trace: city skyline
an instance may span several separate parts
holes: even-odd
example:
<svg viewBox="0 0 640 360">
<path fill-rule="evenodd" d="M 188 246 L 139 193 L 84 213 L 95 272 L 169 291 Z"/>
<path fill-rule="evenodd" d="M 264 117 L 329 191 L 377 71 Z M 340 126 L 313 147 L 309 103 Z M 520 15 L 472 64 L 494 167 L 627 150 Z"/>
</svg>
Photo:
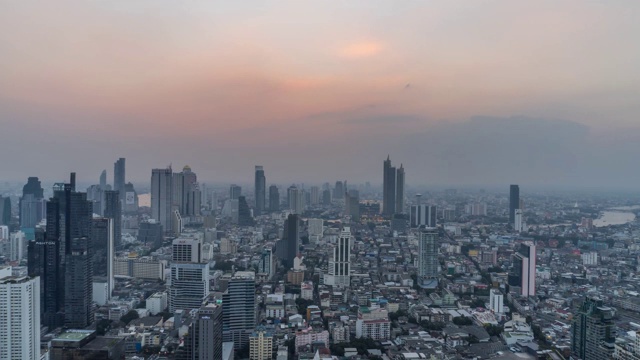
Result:
<svg viewBox="0 0 640 360">
<path fill-rule="evenodd" d="M 251 176 L 252 165 L 263 164 L 272 182 L 307 181 L 323 176 L 363 182 L 377 175 L 376 160 L 391 152 L 425 184 L 494 184 L 511 174 L 510 182 L 526 185 L 579 183 L 592 186 L 628 187 L 640 181 L 633 154 L 640 150 L 637 100 L 639 74 L 634 65 L 640 57 L 640 49 L 628 34 L 640 31 L 631 14 L 636 2 L 598 3 L 544 1 L 533 4 L 499 1 L 480 4 L 361 2 L 331 6 L 297 2 L 194 4 L 188 8 L 148 1 L 132 3 L 116 1 L 106 3 L 46 4 L 21 3 L 0 5 L 0 48 L 5 55 L 0 61 L 0 121 L 5 137 L 0 149 L 6 152 L 30 144 L 12 157 L 4 173 L 6 180 L 20 180 L 39 171 L 62 178 L 71 170 L 83 174 L 97 174 L 120 156 L 128 158 L 127 179 L 137 183 L 147 179 L 147 168 L 165 167 L 169 163 L 194 166 L 204 180 L 228 181 Z M 59 156 L 48 158 L 42 154 L 54 152 Z"/>
</svg>

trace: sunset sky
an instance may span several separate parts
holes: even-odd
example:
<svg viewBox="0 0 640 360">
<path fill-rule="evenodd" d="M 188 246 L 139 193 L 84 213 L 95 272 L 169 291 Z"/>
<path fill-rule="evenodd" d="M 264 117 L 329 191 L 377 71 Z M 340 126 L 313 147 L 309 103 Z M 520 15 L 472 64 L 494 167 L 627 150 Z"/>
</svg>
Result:
<svg viewBox="0 0 640 360">
<path fill-rule="evenodd" d="M 2 180 L 24 180 L 30 175 L 52 180 L 64 179 L 74 170 L 83 181 L 96 181 L 105 167 L 112 181 L 113 161 L 126 156 L 128 181 L 148 182 L 152 168 L 189 164 L 204 182 L 253 182 L 253 165 L 264 165 L 268 183 L 362 181 L 381 183 L 382 161 L 389 153 L 395 164 L 405 163 L 408 185 L 510 184 L 567 185 L 630 187 L 640 184 L 640 26 L 638 1 L 203 1 L 20 1 L 0 1 L 0 150 L 3 155 Z"/>
</svg>

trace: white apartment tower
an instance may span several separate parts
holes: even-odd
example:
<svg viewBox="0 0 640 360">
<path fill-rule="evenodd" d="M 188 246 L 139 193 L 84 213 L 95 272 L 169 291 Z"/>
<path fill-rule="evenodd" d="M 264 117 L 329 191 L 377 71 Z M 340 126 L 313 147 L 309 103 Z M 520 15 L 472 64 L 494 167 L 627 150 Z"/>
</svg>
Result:
<svg viewBox="0 0 640 360">
<path fill-rule="evenodd" d="M 40 278 L 18 277 L 9 276 L 0 279 L 0 359 L 17 359 L 36 360 L 40 358 Z"/>
<path fill-rule="evenodd" d="M 421 228 L 418 235 L 419 246 L 418 257 L 418 282 L 421 287 L 431 287 L 437 285 L 438 267 L 438 231 L 434 228 Z"/>
<path fill-rule="evenodd" d="M 333 249 L 333 254 L 331 259 L 329 260 L 328 273 L 325 277 L 325 284 L 329 285 L 349 287 L 350 283 L 350 263 L 351 241 L 351 232 L 349 227 L 344 227 Z"/>
</svg>

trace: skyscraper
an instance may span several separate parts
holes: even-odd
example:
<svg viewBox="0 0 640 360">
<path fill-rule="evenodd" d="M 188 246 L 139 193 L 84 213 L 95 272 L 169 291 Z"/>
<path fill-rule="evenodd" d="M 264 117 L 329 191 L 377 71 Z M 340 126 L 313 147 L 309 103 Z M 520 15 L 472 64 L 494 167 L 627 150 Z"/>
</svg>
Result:
<svg viewBox="0 0 640 360">
<path fill-rule="evenodd" d="M 122 207 L 125 214 L 137 214 L 138 210 L 138 196 L 133 184 L 129 182 L 125 184 L 125 190 L 124 203 Z"/>
<path fill-rule="evenodd" d="M 359 194 L 358 190 L 353 189 L 348 191 L 345 195 L 345 206 L 344 215 L 347 215 L 351 217 L 351 221 L 356 222 L 360 221 L 360 207 Z"/>
<path fill-rule="evenodd" d="M 410 223 L 412 228 L 416 228 L 421 226 L 430 227 L 437 227 L 437 206 L 421 205 L 411 205 L 410 219 Z"/>
<path fill-rule="evenodd" d="M 615 348 L 615 324 L 613 320 L 615 313 L 613 309 L 604 305 L 604 301 L 597 297 L 586 297 L 578 313 L 574 316 L 573 320 L 571 336 L 571 345 L 572 355 L 576 358 L 584 360 L 592 360 L 609 359 Z"/>
<path fill-rule="evenodd" d="M 246 200 L 247 199 L 243 196 L 238 197 L 238 225 L 243 226 L 254 226 L 255 222 L 252 216 L 251 211 Z"/>
<path fill-rule="evenodd" d="M 291 185 L 287 191 L 287 197 L 289 210 L 293 213 L 298 214 L 302 214 L 304 210 L 304 204 L 303 193 L 296 185 Z"/>
<path fill-rule="evenodd" d="M 194 333 L 192 338 L 194 342 L 193 347 L 194 351 L 194 355 L 193 359 L 202 360 L 215 360 L 222 359 L 222 343 L 223 329 L 222 306 L 214 304 L 209 304 L 200 308 L 197 315 L 196 322 L 193 326 Z"/>
<path fill-rule="evenodd" d="M 99 179 L 99 183 L 100 189 L 105 190 L 107 190 L 107 174 L 106 169 L 102 171 Z"/>
<path fill-rule="evenodd" d="M 173 176 L 173 205 L 177 207 L 178 210 L 183 217 L 200 216 L 201 195 L 197 180 L 197 176 L 187 164 L 181 173 L 175 173 Z"/>
<path fill-rule="evenodd" d="M 420 229 L 418 236 L 419 245 L 418 254 L 418 286 L 425 288 L 433 288 L 437 286 L 438 266 L 438 232 L 433 228 L 427 228 L 425 227 Z"/>
<path fill-rule="evenodd" d="M 0 359 L 15 359 L 40 360 L 40 280 L 37 278 L 8 276 L 0 279 L 0 324 Z"/>
<path fill-rule="evenodd" d="M 281 211 L 280 210 L 280 200 L 278 187 L 275 185 L 271 185 L 269 188 L 269 210 L 273 212 Z"/>
<path fill-rule="evenodd" d="M 151 186 L 151 218 L 152 218 L 160 222 L 165 232 L 170 233 L 172 232 L 172 207 L 173 179 L 171 167 L 164 169 L 152 169 Z"/>
<path fill-rule="evenodd" d="M 310 189 L 310 205 L 318 205 L 320 202 L 320 194 L 319 192 L 320 190 L 318 186 L 312 186 Z"/>
<path fill-rule="evenodd" d="M 396 211 L 396 207 L 397 203 L 396 198 L 396 168 L 391 166 L 391 161 L 388 155 L 388 159 L 383 162 L 383 215 L 392 216 Z"/>
<path fill-rule="evenodd" d="M 115 229 L 115 223 L 113 219 L 101 217 L 92 219 L 92 233 L 91 237 L 93 246 L 92 252 L 93 270 L 94 280 L 97 276 L 105 279 L 107 283 L 108 298 L 109 298 L 114 287 L 114 271 L 115 241 L 114 237 Z"/>
<path fill-rule="evenodd" d="M 328 273 L 325 277 L 324 283 L 329 285 L 349 287 L 350 283 L 350 264 L 351 242 L 351 232 L 349 227 L 344 227 L 333 249 L 332 256 L 329 261 Z"/>
<path fill-rule="evenodd" d="M 260 215 L 265 211 L 266 191 L 266 179 L 263 168 L 262 166 L 255 166 L 255 186 L 254 190 L 255 198 L 255 215 Z"/>
<path fill-rule="evenodd" d="M 119 158 L 114 164 L 114 183 L 113 190 L 118 191 L 120 196 L 121 204 L 125 201 L 124 197 L 125 193 L 125 158 Z"/>
<path fill-rule="evenodd" d="M 401 214 L 405 213 L 404 206 L 405 208 L 405 171 L 402 163 L 400 167 L 396 170 L 396 205 L 395 209 L 396 213 L 401 213 Z"/>
<path fill-rule="evenodd" d="M 228 283 L 227 291 L 223 295 L 223 342 L 233 341 L 235 350 L 241 349 L 249 344 L 249 337 L 256 324 L 255 280 L 255 273 L 247 271 L 237 271 Z"/>
<path fill-rule="evenodd" d="M 230 187 L 230 193 L 229 198 L 232 200 L 237 200 L 239 196 L 243 195 L 242 194 L 241 187 L 235 184 L 232 184 Z"/>
<path fill-rule="evenodd" d="M 12 216 L 11 209 L 12 208 L 11 201 L 10 197 L 6 197 L 0 196 L 0 225 L 10 225 Z"/>
<path fill-rule="evenodd" d="M 514 229 L 516 232 L 520 232 L 523 231 L 523 214 L 521 209 L 516 209 L 515 211 L 514 222 L 513 227 L 514 225 Z"/>
<path fill-rule="evenodd" d="M 300 241 L 300 222 L 299 215 L 295 214 L 290 214 L 284 224 L 283 238 L 276 243 L 276 254 L 283 264 L 284 268 L 289 268 L 293 267 L 293 261 L 297 254 L 298 254 Z"/>
<path fill-rule="evenodd" d="M 104 208 L 103 217 L 108 218 L 113 220 L 114 228 L 114 246 L 118 249 L 121 245 L 122 213 L 121 197 L 118 191 L 112 191 L 108 190 L 104 192 Z"/>
<path fill-rule="evenodd" d="M 82 329 L 91 324 L 94 320 L 92 298 L 93 300 L 93 266 L 91 252 L 92 246 L 92 242 L 89 237 L 84 236 L 71 238 L 71 247 L 65 257 L 66 264 L 65 275 L 65 298 L 64 302 L 65 320 L 65 327 Z"/>
<path fill-rule="evenodd" d="M 327 205 L 331 205 L 331 190 L 329 189 L 324 189 L 322 193 L 322 204 L 326 206 Z"/>
<path fill-rule="evenodd" d="M 518 252 L 513 255 L 512 264 L 512 268 L 508 276 L 508 282 L 511 287 L 520 288 L 520 295 L 526 297 L 531 296 L 535 296 L 536 282 L 536 246 L 531 242 L 525 242 L 520 245 Z"/>
<path fill-rule="evenodd" d="M 154 219 L 150 219 L 146 221 L 142 221 L 139 225 L 138 237 L 137 238 L 141 243 L 151 247 L 151 249 L 157 249 L 161 247 L 163 242 L 163 233 L 162 226 L 159 222 Z"/>
<path fill-rule="evenodd" d="M 37 177 L 29 177 L 27 182 L 23 187 L 22 197 L 20 197 L 18 211 L 19 211 L 20 227 L 24 229 L 33 228 L 46 216 L 46 201 L 44 200 L 43 189 L 39 180 Z"/>
<path fill-rule="evenodd" d="M 510 185 L 510 196 L 509 205 L 510 203 L 509 212 L 509 220 L 510 224 L 514 224 L 515 220 L 515 210 L 520 208 L 520 193 L 519 186 L 517 185 Z"/>
<path fill-rule="evenodd" d="M 171 283 L 169 295 L 169 309 L 171 313 L 177 310 L 193 309 L 200 308 L 209 294 L 209 270 L 208 263 L 202 263 L 202 245 L 201 240 L 197 239 L 183 238 L 173 239 L 172 248 L 171 279 Z"/>
</svg>

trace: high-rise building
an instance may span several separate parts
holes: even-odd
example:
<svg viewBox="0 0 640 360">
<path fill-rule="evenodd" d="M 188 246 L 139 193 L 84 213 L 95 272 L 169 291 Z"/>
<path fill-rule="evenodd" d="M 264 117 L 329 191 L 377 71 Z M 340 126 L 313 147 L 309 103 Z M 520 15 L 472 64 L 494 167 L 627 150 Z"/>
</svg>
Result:
<svg viewBox="0 0 640 360">
<path fill-rule="evenodd" d="M 418 285 L 424 288 L 431 288 L 437 286 L 438 268 L 438 233 L 435 228 L 420 228 L 418 235 L 419 248 L 418 251 Z"/>
<path fill-rule="evenodd" d="M 310 189 L 310 199 L 309 204 L 312 205 L 318 205 L 320 202 L 320 190 L 318 186 L 312 186 Z"/>
<path fill-rule="evenodd" d="M 348 191 L 345 195 L 345 209 L 344 214 L 351 217 L 351 221 L 358 222 L 360 219 L 360 207 L 359 194 L 358 190 L 353 189 Z"/>
<path fill-rule="evenodd" d="M 509 214 L 509 222 L 514 225 L 515 219 L 515 210 L 520 208 L 520 190 L 518 185 L 510 185 Z"/>
<path fill-rule="evenodd" d="M 172 209 L 173 177 L 171 167 L 164 169 L 152 169 L 151 186 L 151 218 L 160 222 L 165 232 L 170 233 L 172 232 Z"/>
<path fill-rule="evenodd" d="M 432 228 L 437 226 L 437 208 L 434 204 L 433 206 L 427 205 L 412 205 L 410 213 L 410 224 L 412 228 L 417 228 L 423 226 Z"/>
<path fill-rule="evenodd" d="M 271 360 L 273 357 L 272 353 L 273 351 L 273 333 L 269 331 L 263 326 L 259 326 L 250 336 L 250 347 L 249 360 Z"/>
<path fill-rule="evenodd" d="M 615 310 L 605 305 L 602 299 L 595 297 L 587 297 L 580 308 L 579 312 L 574 316 L 573 320 L 571 336 L 571 346 L 572 354 L 576 359 L 589 360 L 609 359 L 613 353 L 615 346 L 615 324 L 613 318 L 615 314 Z"/>
<path fill-rule="evenodd" d="M 11 223 L 12 214 L 11 209 L 12 208 L 11 201 L 10 197 L 6 197 L 0 196 L 0 225 L 10 225 Z"/>
<path fill-rule="evenodd" d="M 523 214 L 521 209 L 517 209 L 515 210 L 514 221 L 514 230 L 517 232 L 522 232 L 523 230 Z"/>
<path fill-rule="evenodd" d="M 250 209 L 245 197 L 241 195 L 238 199 L 238 226 L 253 226 L 255 223 Z"/>
<path fill-rule="evenodd" d="M 269 188 L 269 210 L 273 212 L 281 211 L 280 210 L 280 200 L 278 187 L 275 185 L 271 185 Z"/>
<path fill-rule="evenodd" d="M 123 208 L 124 213 L 131 214 L 136 214 L 138 210 L 138 195 L 132 183 L 125 183 L 125 192 Z"/>
<path fill-rule="evenodd" d="M 51 328 L 64 325 L 84 328 L 93 321 L 92 304 L 92 264 L 88 251 L 91 247 L 92 204 L 86 199 L 86 193 L 75 192 L 75 173 L 71 173 L 70 184 L 54 184 L 54 195 L 47 203 L 47 213 L 46 234 L 40 231 L 36 232 L 35 240 L 29 244 L 29 276 L 40 276 L 42 293 L 40 310 L 43 324 Z"/>
<path fill-rule="evenodd" d="M 178 210 L 183 217 L 198 216 L 200 215 L 201 200 L 201 193 L 197 181 L 197 176 L 188 165 L 184 167 L 182 172 L 173 174 L 173 204 Z"/>
<path fill-rule="evenodd" d="M 114 228 L 114 237 L 115 247 L 117 248 L 121 247 L 121 241 L 122 236 L 121 232 L 122 226 L 122 212 L 121 197 L 118 191 L 108 191 L 104 191 L 104 206 L 103 217 L 108 218 L 113 220 Z"/>
<path fill-rule="evenodd" d="M 202 262 L 202 242 L 200 239 L 192 238 L 178 238 L 173 240 L 172 245 L 172 262 L 185 262 L 198 263 Z"/>
<path fill-rule="evenodd" d="M 536 246 L 531 242 L 525 242 L 520 245 L 518 252 L 513 255 L 512 264 L 513 267 L 509 273 L 508 280 L 510 287 L 520 288 L 519 294 L 524 297 L 535 296 L 536 282 Z"/>
<path fill-rule="evenodd" d="M 270 248 L 265 248 L 262 253 L 260 259 L 258 270 L 258 274 L 264 275 L 267 279 L 271 279 L 271 278 L 275 273 L 275 264 L 273 250 Z"/>
<path fill-rule="evenodd" d="M 256 215 L 260 215 L 265 211 L 266 191 L 266 179 L 263 168 L 262 166 L 255 166 L 255 181 L 254 185 L 255 203 L 255 209 Z"/>
<path fill-rule="evenodd" d="M 92 218 L 92 232 L 91 237 L 93 245 L 93 254 L 92 258 L 93 264 L 93 272 L 94 278 L 99 277 L 106 279 L 108 296 L 109 298 L 114 288 L 114 278 L 115 234 L 115 225 L 113 219 L 105 218 Z"/>
<path fill-rule="evenodd" d="M 284 224 L 283 238 L 276 243 L 276 254 L 283 264 L 284 268 L 289 268 L 293 267 L 293 262 L 299 250 L 300 238 L 300 228 L 299 224 L 300 222 L 299 215 L 295 214 L 290 214 Z"/>
<path fill-rule="evenodd" d="M 329 205 L 331 205 L 332 198 L 331 197 L 331 190 L 329 189 L 324 189 L 322 193 L 322 204 L 326 206 Z"/>
<path fill-rule="evenodd" d="M 230 187 L 229 198 L 232 200 L 236 200 L 242 195 L 242 191 L 241 187 L 235 184 L 232 184 Z"/>
<path fill-rule="evenodd" d="M 339 200 L 344 199 L 345 191 L 345 186 L 343 182 L 341 181 L 336 181 L 334 189 L 333 198 Z"/>
<path fill-rule="evenodd" d="M 405 213 L 405 169 L 403 168 L 403 164 L 401 164 L 400 168 L 397 169 L 396 174 L 396 204 L 395 209 L 396 213 L 406 214 Z"/>
<path fill-rule="evenodd" d="M 107 187 L 107 173 L 106 169 L 102 171 L 99 180 L 99 185 L 100 189 L 104 190 L 108 190 Z"/>
<path fill-rule="evenodd" d="M 193 347 L 195 357 L 192 358 L 195 360 L 215 360 L 222 359 L 222 333 L 223 329 L 222 324 L 222 306 L 214 304 L 208 304 L 199 309 L 194 327 L 194 333 L 192 338 L 194 342 Z"/>
<path fill-rule="evenodd" d="M 34 228 L 46 215 L 46 202 L 44 199 L 43 190 L 41 183 L 37 177 L 29 177 L 27 182 L 23 187 L 22 196 L 19 201 L 19 208 L 20 228 Z"/>
<path fill-rule="evenodd" d="M 125 191 L 125 158 L 119 158 L 114 164 L 114 183 L 113 190 L 117 191 L 119 192 L 120 200 L 121 204 L 125 202 L 125 197 L 124 199 Z"/>
<path fill-rule="evenodd" d="M 325 276 L 324 283 L 328 285 L 348 287 L 350 284 L 350 264 L 351 242 L 351 232 L 349 227 L 344 227 L 333 249 L 333 254 L 329 261 L 328 272 Z"/>
<path fill-rule="evenodd" d="M 223 342 L 233 341 L 234 345 L 234 349 L 239 350 L 249 344 L 249 337 L 256 324 L 255 280 L 255 273 L 247 271 L 237 271 L 229 281 L 227 290 L 223 295 Z"/>
<path fill-rule="evenodd" d="M 396 199 L 396 168 L 391 166 L 391 161 L 389 156 L 383 163 L 383 215 L 392 216 L 396 211 L 397 200 Z"/>
<path fill-rule="evenodd" d="M 209 295 L 209 278 L 208 263 L 202 263 L 202 240 L 193 238 L 178 238 L 173 240 L 172 247 L 171 280 L 169 302 L 169 307 L 171 312 L 178 310 L 192 309 L 199 308 Z"/>
<path fill-rule="evenodd" d="M 0 359 L 15 359 L 40 360 L 40 280 L 37 278 L 8 276 L 0 279 L 0 325 Z"/>
<path fill-rule="evenodd" d="M 288 206 L 290 211 L 295 214 L 302 214 L 304 210 L 304 204 L 303 193 L 296 185 L 292 185 L 287 189 L 287 194 Z"/>
</svg>

